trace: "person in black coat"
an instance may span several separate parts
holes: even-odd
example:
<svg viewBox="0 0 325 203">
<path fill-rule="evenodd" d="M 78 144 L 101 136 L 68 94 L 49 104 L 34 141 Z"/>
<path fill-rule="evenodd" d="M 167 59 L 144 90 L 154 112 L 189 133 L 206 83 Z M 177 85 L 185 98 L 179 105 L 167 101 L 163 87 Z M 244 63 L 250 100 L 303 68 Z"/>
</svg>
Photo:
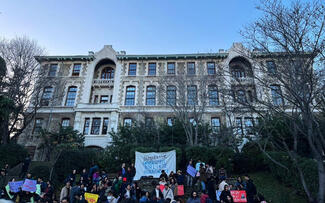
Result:
<svg viewBox="0 0 325 203">
<path fill-rule="evenodd" d="M 157 203 L 157 202 L 162 203 L 164 201 L 163 196 L 163 194 L 160 189 L 160 185 L 158 184 L 157 183 L 155 188 L 151 193 L 151 198 L 152 202 Z"/>
<path fill-rule="evenodd" d="M 246 183 L 246 190 L 245 188 L 247 197 L 247 203 L 254 203 L 254 198 L 257 193 L 256 188 L 253 182 L 248 175 L 246 175 L 244 176 Z"/>
<path fill-rule="evenodd" d="M 211 177 L 208 179 L 207 187 L 208 195 L 211 200 L 213 200 L 214 203 L 216 200 L 216 192 L 214 179 Z"/>
<path fill-rule="evenodd" d="M 220 197 L 221 203 L 225 203 L 230 201 L 228 200 L 231 199 L 230 203 L 231 202 L 233 202 L 233 197 L 232 197 L 230 192 L 229 187 L 230 186 L 226 185 L 225 184 L 224 189 L 221 193 Z"/>
</svg>

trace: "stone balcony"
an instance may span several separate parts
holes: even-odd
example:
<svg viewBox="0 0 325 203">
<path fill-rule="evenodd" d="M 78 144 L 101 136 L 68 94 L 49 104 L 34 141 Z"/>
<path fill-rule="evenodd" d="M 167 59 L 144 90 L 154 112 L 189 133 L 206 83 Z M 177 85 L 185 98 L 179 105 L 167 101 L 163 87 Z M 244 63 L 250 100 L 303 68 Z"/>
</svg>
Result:
<svg viewBox="0 0 325 203">
<path fill-rule="evenodd" d="M 253 84 L 254 82 L 254 78 L 250 77 L 244 77 L 240 78 L 231 78 L 231 82 L 234 84 Z"/>
<path fill-rule="evenodd" d="M 114 79 L 93 79 L 93 86 L 102 86 L 100 87 L 106 86 L 113 87 L 114 85 Z"/>
</svg>

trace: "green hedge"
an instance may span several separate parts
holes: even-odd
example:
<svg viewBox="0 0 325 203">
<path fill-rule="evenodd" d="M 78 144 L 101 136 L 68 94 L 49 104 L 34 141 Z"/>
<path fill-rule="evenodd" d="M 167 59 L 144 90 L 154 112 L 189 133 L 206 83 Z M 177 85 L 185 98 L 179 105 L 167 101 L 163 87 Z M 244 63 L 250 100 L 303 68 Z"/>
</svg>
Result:
<svg viewBox="0 0 325 203">
<path fill-rule="evenodd" d="M 28 155 L 27 150 L 22 146 L 17 144 L 11 143 L 10 144 L 0 145 L 0 168 L 3 168 L 7 162 L 7 165 L 8 163 L 10 167 L 14 167 L 15 166 L 24 160 Z"/>
</svg>

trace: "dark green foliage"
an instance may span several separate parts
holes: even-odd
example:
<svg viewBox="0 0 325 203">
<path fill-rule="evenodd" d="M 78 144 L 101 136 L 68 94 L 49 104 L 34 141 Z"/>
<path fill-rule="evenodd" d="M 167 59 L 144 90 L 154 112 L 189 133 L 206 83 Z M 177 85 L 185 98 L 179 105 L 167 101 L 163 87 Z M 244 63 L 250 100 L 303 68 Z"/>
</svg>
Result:
<svg viewBox="0 0 325 203">
<path fill-rule="evenodd" d="M 284 165 L 289 169 L 287 170 L 279 166 L 274 163 L 269 159 L 265 157 L 265 161 L 272 175 L 282 182 L 284 184 L 296 188 L 302 195 L 304 192 L 296 167 L 292 163 L 289 156 L 283 152 L 269 152 L 272 158 Z M 304 175 L 308 186 L 310 190 L 314 195 L 317 193 L 318 183 L 318 179 L 317 166 L 315 161 L 311 159 L 305 158 L 299 158 L 298 164 L 302 169 Z"/>
<path fill-rule="evenodd" d="M 251 172 L 253 172 L 262 171 L 266 169 L 266 166 L 264 162 L 264 156 L 262 152 L 259 148 L 257 144 L 254 142 L 249 142 L 243 147 L 242 152 L 243 153 L 236 153 L 234 156 L 234 172 L 240 174 Z"/>
<path fill-rule="evenodd" d="M 43 181 L 45 181 L 49 180 L 50 172 L 50 163 L 48 162 L 32 162 L 29 169 L 29 173 L 31 173 L 33 177 L 36 176 L 38 176 L 34 178 L 38 178 L 39 177 L 43 179 Z"/>
<path fill-rule="evenodd" d="M 0 168 L 4 167 L 5 164 L 8 163 L 10 167 L 13 167 L 23 161 L 28 155 L 27 150 L 22 146 L 17 144 L 11 143 L 10 144 L 2 145 L 0 145 Z"/>
<path fill-rule="evenodd" d="M 71 127 L 64 128 L 60 126 L 60 128 L 58 132 L 50 132 L 46 130 L 42 129 L 40 133 L 38 135 L 41 140 L 41 144 L 37 147 L 43 150 L 43 153 L 45 153 L 46 161 L 50 161 L 53 159 L 57 159 L 52 157 L 54 151 L 56 155 L 57 154 L 61 152 L 59 151 L 66 150 L 82 148 L 84 144 L 84 135 L 75 130 Z"/>
<path fill-rule="evenodd" d="M 230 174 L 233 170 L 233 160 L 234 152 L 232 149 L 223 147 L 208 147 L 210 148 L 205 147 L 201 147 L 197 146 L 199 147 L 189 147 L 185 149 L 186 157 L 187 162 L 191 159 L 195 162 L 194 163 L 200 160 L 206 163 L 213 165 L 218 169 L 222 167 L 224 167 Z"/>
<path fill-rule="evenodd" d="M 83 168 L 89 169 L 92 166 L 98 162 L 98 157 L 101 153 L 101 151 L 93 149 L 80 149 L 78 150 L 66 150 L 62 152 L 59 158 L 54 167 L 55 167 L 55 172 L 58 176 L 59 177 L 59 181 L 61 182 L 71 173 L 73 169 L 76 169 L 79 174 L 81 172 Z"/>
</svg>

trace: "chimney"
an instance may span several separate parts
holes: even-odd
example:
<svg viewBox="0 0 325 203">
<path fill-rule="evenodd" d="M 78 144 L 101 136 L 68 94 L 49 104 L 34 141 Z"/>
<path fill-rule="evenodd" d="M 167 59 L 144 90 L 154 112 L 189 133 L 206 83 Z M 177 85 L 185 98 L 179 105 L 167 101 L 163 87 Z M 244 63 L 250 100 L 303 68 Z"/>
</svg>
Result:
<svg viewBox="0 0 325 203">
<path fill-rule="evenodd" d="M 122 55 L 126 55 L 126 51 L 120 51 L 121 56 Z"/>
</svg>

